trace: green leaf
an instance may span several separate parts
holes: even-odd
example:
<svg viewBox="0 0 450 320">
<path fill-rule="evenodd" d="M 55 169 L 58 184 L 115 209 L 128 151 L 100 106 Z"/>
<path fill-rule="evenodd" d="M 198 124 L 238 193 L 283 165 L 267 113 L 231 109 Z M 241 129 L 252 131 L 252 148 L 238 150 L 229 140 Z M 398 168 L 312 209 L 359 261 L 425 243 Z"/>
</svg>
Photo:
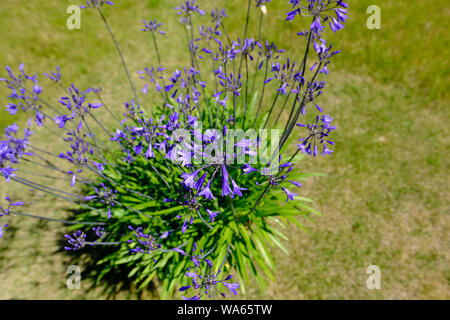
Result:
<svg viewBox="0 0 450 320">
<path fill-rule="evenodd" d="M 146 202 L 145 202 L 135 206 L 131 207 L 132 209 L 142 211 L 144 209 L 152 207 L 158 206 L 158 203 L 154 200 Z"/>
<path fill-rule="evenodd" d="M 177 206 L 175 207 L 166 209 L 158 211 L 153 212 L 150 214 L 155 215 L 161 215 L 168 214 L 173 212 L 178 211 L 183 209 L 183 206 Z"/>
<path fill-rule="evenodd" d="M 285 218 L 289 221 L 295 224 L 296 225 L 301 229 L 308 233 L 309 233 L 309 230 L 296 220 L 294 217 L 290 216 L 286 216 Z"/>
<path fill-rule="evenodd" d="M 286 247 L 274 236 L 270 234 L 268 235 L 276 246 L 277 245 L 286 255 L 290 255 L 290 254 Z"/>
<path fill-rule="evenodd" d="M 267 277 L 273 281 L 275 281 L 275 279 L 272 273 L 264 262 L 259 256 L 259 255 L 256 254 L 253 256 L 254 262 L 255 260 L 257 264 L 266 275 Z"/>
<path fill-rule="evenodd" d="M 141 269 L 141 268 L 140 266 L 136 266 L 136 267 L 132 269 L 128 275 L 128 279 L 129 278 L 133 277 L 134 274 L 137 274 L 135 273 Z"/>
<path fill-rule="evenodd" d="M 296 205 L 314 214 L 318 216 L 322 216 L 322 214 L 318 211 L 311 207 L 300 202 L 299 201 Z"/>
<path fill-rule="evenodd" d="M 269 112 L 267 112 L 261 117 L 260 118 L 257 124 L 257 128 L 262 129 L 263 129 L 263 127 L 269 115 Z"/>
<path fill-rule="evenodd" d="M 137 254 L 130 255 L 124 258 L 120 259 L 116 261 L 115 262 L 116 265 L 122 264 L 137 260 L 141 258 L 145 254 L 141 253 L 135 253 Z"/>
<path fill-rule="evenodd" d="M 144 281 L 138 288 L 138 290 L 141 290 L 147 286 L 154 277 L 156 274 L 156 270 L 152 272 L 151 272 Z"/>
<path fill-rule="evenodd" d="M 255 108 L 258 95 L 258 92 L 256 91 L 249 103 L 247 107 L 247 116 L 252 115 L 254 114 L 254 110 Z"/>
<path fill-rule="evenodd" d="M 265 246 L 259 237 L 258 233 L 257 233 L 253 240 L 254 240 L 255 243 L 259 251 L 262 255 L 268 266 L 272 269 L 273 269 L 273 263 L 269 253 L 268 253 L 266 248 Z"/>
</svg>

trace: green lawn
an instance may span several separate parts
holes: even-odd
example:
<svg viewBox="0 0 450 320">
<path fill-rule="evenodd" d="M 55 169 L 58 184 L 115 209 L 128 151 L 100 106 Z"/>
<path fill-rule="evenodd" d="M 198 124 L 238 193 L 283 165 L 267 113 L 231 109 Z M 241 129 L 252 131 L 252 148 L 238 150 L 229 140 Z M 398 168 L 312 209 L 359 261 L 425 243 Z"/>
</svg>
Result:
<svg viewBox="0 0 450 320">
<path fill-rule="evenodd" d="M 335 151 L 331 157 L 315 160 L 309 159 L 300 164 L 308 171 L 325 172 L 328 178 L 315 178 L 305 183 L 302 195 L 315 199 L 315 207 L 324 214 L 305 224 L 310 232 L 300 232 L 293 227 L 288 230 L 290 257 L 274 251 L 279 267 L 276 273 L 277 280 L 264 290 L 250 289 L 244 298 L 285 299 L 379 299 L 450 298 L 449 229 L 449 132 L 447 122 L 449 118 L 449 27 L 450 9 L 444 1 L 361 0 L 350 4 L 350 19 L 345 29 L 336 34 L 328 34 L 327 39 L 343 52 L 331 63 L 327 87 L 320 103 L 334 118 L 338 127 Z M 131 96 L 117 54 L 107 32 L 94 12 L 82 12 L 82 30 L 72 32 L 65 27 L 65 8 L 75 1 L 2 0 L 0 4 L 1 24 L 6 28 L 0 28 L 0 66 L 9 65 L 16 69 L 22 61 L 30 72 L 48 72 L 60 64 L 66 83 L 74 82 L 78 87 L 103 86 L 105 100 L 117 111 Z M 98 289 L 88 290 L 87 283 L 79 292 L 65 289 L 67 255 L 57 252 L 60 233 L 65 229 L 50 223 L 40 223 L 16 217 L 0 242 L 0 298 L 99 298 L 104 296 Z M 162 37 L 160 45 L 164 62 L 171 69 L 184 66 L 187 58 L 182 35 L 172 8 L 178 1 L 144 1 L 118 0 L 116 6 L 107 9 L 106 13 L 121 45 L 132 73 L 156 62 L 148 35 L 140 31 L 142 18 L 158 18 L 170 36 Z M 304 48 L 294 35 L 302 28 L 295 23 L 283 22 L 288 1 L 272 0 L 262 38 L 276 41 L 278 46 L 298 57 Z M 242 0 L 225 0 L 216 2 L 228 9 L 229 18 L 226 23 L 229 33 L 236 34 L 241 31 L 246 8 Z M 369 30 L 366 26 L 366 7 L 378 3 L 382 14 L 381 30 Z M 35 206 L 41 215 L 64 216 L 64 205 L 45 198 Z M 366 268 L 370 265 L 379 265 L 382 273 L 381 290 L 366 289 Z M 0 195 L 19 195 L 23 190 L 18 186 L 0 182 Z M 54 102 L 62 92 L 46 83 L 45 97 Z M 0 127 L 14 121 L 1 107 L 0 114 Z M 0 91 L 0 105 L 7 105 L 7 91 L 2 87 Z M 42 132 L 37 135 L 51 149 L 54 143 Z M 256 25 L 252 25 L 251 32 L 256 32 Z"/>
</svg>

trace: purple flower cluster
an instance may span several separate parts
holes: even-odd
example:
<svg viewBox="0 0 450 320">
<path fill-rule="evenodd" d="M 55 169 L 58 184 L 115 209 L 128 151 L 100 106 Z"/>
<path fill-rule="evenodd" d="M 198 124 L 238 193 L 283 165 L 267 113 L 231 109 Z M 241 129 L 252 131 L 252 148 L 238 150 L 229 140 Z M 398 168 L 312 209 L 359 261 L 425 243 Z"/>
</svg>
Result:
<svg viewBox="0 0 450 320">
<path fill-rule="evenodd" d="M 68 109 L 70 113 L 65 115 L 58 116 L 54 118 L 55 122 L 58 124 L 59 128 L 64 128 L 67 122 L 72 122 L 70 121 L 78 122 L 77 127 L 78 132 L 82 129 L 84 120 L 91 110 L 92 109 L 97 109 L 103 105 L 100 103 L 86 103 L 86 97 L 87 93 L 94 91 L 92 88 L 82 91 L 77 88 L 73 84 L 66 90 L 72 97 L 62 97 L 59 102 Z"/>
<path fill-rule="evenodd" d="M 206 195 L 195 194 L 197 189 L 190 189 L 184 186 L 180 193 L 182 195 L 182 199 L 165 199 L 164 202 L 176 202 L 183 206 L 183 214 L 177 215 L 177 218 L 181 219 L 185 218 L 182 227 L 182 233 L 185 233 L 188 227 L 188 224 L 192 224 L 194 222 L 194 218 L 197 216 L 204 221 L 201 211 L 202 209 L 205 210 L 208 215 L 210 222 L 213 223 L 215 218 L 219 213 L 204 207 L 202 203 L 204 199 L 201 197 Z M 200 184 L 202 179 L 201 177 L 197 183 Z M 203 181 L 206 177 L 206 173 L 203 177 Z M 207 196 L 213 196 L 211 194 Z"/>
<path fill-rule="evenodd" d="M 230 296 L 238 294 L 237 290 L 238 290 L 240 286 L 238 282 L 233 283 L 229 282 L 232 278 L 231 274 L 223 278 L 219 276 L 222 272 L 220 269 L 216 272 L 213 271 L 213 266 L 208 264 L 208 265 L 205 271 L 202 271 L 198 266 L 196 270 L 187 272 L 186 275 L 191 278 L 192 284 L 190 285 L 181 287 L 178 291 L 183 292 L 193 288 L 197 293 L 193 297 L 187 298 L 183 296 L 183 299 L 188 300 L 200 300 L 204 296 L 214 299 L 219 296 L 226 297 L 226 295 L 219 286 L 225 287 L 229 292 Z"/>
<path fill-rule="evenodd" d="M 150 68 L 152 69 L 146 68 L 142 71 L 139 71 L 138 74 L 140 74 L 139 78 L 143 80 L 146 80 L 147 82 L 143 88 L 142 91 L 144 94 L 148 94 L 148 87 L 151 83 L 155 85 L 156 92 L 161 92 L 164 90 L 164 86 L 160 85 L 163 83 L 163 78 L 162 74 L 165 70 L 165 68 L 157 67 L 156 70 L 155 69 L 155 67 Z M 159 74 L 160 75 L 155 75 L 155 71 L 158 72 Z"/>
<path fill-rule="evenodd" d="M 200 152 L 194 152 L 191 154 L 192 158 L 201 157 L 205 163 L 195 170 L 191 172 L 183 173 L 181 177 L 184 186 L 198 192 L 198 196 L 201 196 L 208 200 L 214 199 L 215 197 L 211 190 L 211 185 L 216 177 L 220 176 L 221 182 L 221 196 L 233 199 L 237 196 L 242 197 L 242 192 L 248 189 L 239 187 L 236 181 L 229 173 L 227 168 L 231 168 L 239 154 L 250 155 L 254 155 L 254 151 L 251 150 L 247 145 L 242 143 L 246 140 L 244 139 L 233 145 L 238 148 L 238 152 L 229 155 L 226 150 L 223 149 L 223 145 L 227 145 L 227 128 L 226 124 L 222 130 L 221 134 L 215 130 L 211 131 L 208 130 L 203 134 L 194 130 L 194 135 L 201 138 L 203 144 Z M 190 148 L 194 149 L 194 146 Z"/>
<path fill-rule="evenodd" d="M 114 5 L 114 2 L 105 0 L 87 0 L 86 3 L 86 5 L 82 5 L 79 7 L 83 9 L 90 8 L 99 8 L 105 4 L 112 5 L 110 6 Z"/>
<path fill-rule="evenodd" d="M 145 32 L 150 32 L 154 33 L 157 32 L 163 35 L 165 35 L 165 32 L 161 30 L 159 30 L 162 25 L 162 23 L 158 23 L 156 19 L 154 20 L 149 20 L 148 23 L 145 19 L 143 20 L 144 28 L 141 30 Z"/>
<path fill-rule="evenodd" d="M 173 73 L 173 76 L 169 79 L 170 83 L 166 86 L 165 91 L 170 94 L 170 97 L 176 101 L 178 105 L 179 110 L 188 114 L 195 110 L 200 100 L 201 92 L 200 94 L 199 88 L 205 88 L 206 83 L 200 80 L 199 76 L 200 72 L 192 67 L 190 68 L 185 68 L 184 72 L 177 70 Z"/>
<path fill-rule="evenodd" d="M 321 32 L 324 32 L 324 23 L 328 23 L 332 31 L 335 32 L 343 28 L 346 19 L 348 19 L 347 12 L 348 4 L 341 0 L 289 0 L 294 10 L 288 13 L 286 20 L 291 21 L 298 15 L 308 15 L 313 17 L 313 22 L 310 27 L 311 31 L 315 37 L 320 37 Z"/>
<path fill-rule="evenodd" d="M 228 17 L 228 16 L 225 9 L 220 9 L 216 8 L 211 11 L 211 22 L 216 24 L 216 29 L 219 27 L 222 22 L 223 19 Z"/>
<path fill-rule="evenodd" d="M 279 165 L 275 165 L 270 163 L 266 166 L 259 170 L 255 168 L 248 164 L 244 165 L 242 169 L 245 175 L 250 174 L 254 172 L 258 172 L 263 180 L 262 182 L 256 182 L 256 185 L 268 185 L 271 187 L 277 187 L 284 191 L 287 197 L 287 202 L 294 201 L 294 196 L 298 195 L 297 193 L 293 193 L 285 187 L 285 184 L 281 185 L 283 183 L 287 182 L 297 187 L 302 187 L 301 183 L 292 180 L 288 180 L 288 175 L 294 168 L 294 164 L 290 162 L 287 162 Z M 279 163 L 281 163 L 282 158 L 280 155 L 279 159 Z"/>
<path fill-rule="evenodd" d="M 3 138 L 0 134 L 0 172 L 5 178 L 8 183 L 11 177 L 15 176 L 14 172 L 18 170 L 10 165 L 14 165 L 18 164 L 19 160 L 25 155 L 30 156 L 34 154 L 30 152 L 26 152 L 29 143 L 29 139 L 33 132 L 27 128 L 24 129 L 24 137 L 19 139 L 18 135 L 19 127 L 15 124 L 5 127 L 5 133 Z"/>
<path fill-rule="evenodd" d="M 278 62 L 272 63 L 271 71 L 273 74 L 273 76 L 268 78 L 265 83 L 268 83 L 275 79 L 279 82 L 279 88 L 276 90 L 283 95 L 287 95 L 289 92 L 288 88 L 293 87 L 297 82 L 300 87 L 304 84 L 304 78 L 299 71 L 296 70 L 296 63 L 292 61 L 288 58 L 286 62 L 282 65 Z"/>
<path fill-rule="evenodd" d="M 105 228 L 98 226 L 97 227 L 93 227 L 92 229 L 95 233 L 99 240 L 102 240 L 106 235 Z"/>
<path fill-rule="evenodd" d="M 112 218 L 111 217 L 111 209 L 116 203 L 115 199 L 117 194 L 117 190 L 112 190 L 107 187 L 102 183 L 100 187 L 101 188 L 94 188 L 96 195 L 93 195 L 85 197 L 84 199 L 88 201 L 97 200 L 106 206 L 108 210 L 108 219 Z"/>
<path fill-rule="evenodd" d="M 298 123 L 297 125 L 301 127 L 305 127 L 307 130 L 307 137 L 300 139 L 301 144 L 297 145 L 302 152 L 310 155 L 317 156 L 318 152 L 318 145 L 323 145 L 323 149 L 322 154 L 323 156 L 331 154 L 333 151 L 327 148 L 327 143 L 334 146 L 334 142 L 329 140 L 329 135 L 332 131 L 336 129 L 336 126 L 332 126 L 331 123 L 333 119 L 328 115 L 324 115 L 321 117 L 318 115 L 314 124 L 304 124 Z"/>
<path fill-rule="evenodd" d="M 23 206 L 24 204 L 25 203 L 20 201 L 12 202 L 10 198 L 11 197 L 6 196 L 5 198 L 8 202 L 8 206 L 5 208 L 3 208 L 0 204 L 0 218 L 1 218 L 10 214 L 11 214 L 12 207 Z"/>
<path fill-rule="evenodd" d="M 162 251 L 162 247 L 158 240 L 164 239 L 168 237 L 171 233 L 171 231 L 164 232 L 158 237 L 154 236 L 150 233 L 148 233 L 141 227 L 137 227 L 136 229 L 129 225 L 129 230 L 134 231 L 134 236 L 133 234 L 134 239 L 131 239 L 126 242 L 129 244 L 136 244 L 136 246 L 129 251 L 135 253 L 140 253 L 153 254 L 158 251 Z"/>
<path fill-rule="evenodd" d="M 6 106 L 6 110 L 12 115 L 15 115 L 20 109 L 24 112 L 31 111 L 34 115 L 34 119 L 37 125 L 41 126 L 46 118 L 41 109 L 40 100 L 39 96 L 42 92 L 42 87 L 38 84 L 37 75 L 31 76 L 27 75 L 24 70 L 24 64 L 21 64 L 19 68 L 20 73 L 16 76 L 12 71 L 12 70 L 8 65 L 6 68 L 9 78 L 0 78 L 0 80 L 6 83 L 7 88 L 11 90 L 11 94 L 7 97 L 14 100 Z M 32 89 L 27 89 L 26 86 L 29 81 L 32 81 Z M 31 119 L 30 117 L 29 124 L 30 126 Z"/>
<path fill-rule="evenodd" d="M 85 167 L 89 164 L 90 158 L 94 155 L 94 151 L 89 143 L 82 138 L 77 131 L 73 130 L 72 132 L 68 132 L 66 137 L 63 139 L 70 144 L 71 150 L 64 153 L 60 153 L 59 157 L 68 161 L 78 168 L 74 171 L 68 171 L 68 174 L 72 175 L 71 187 L 75 186 L 77 174 L 81 173 Z M 99 165 L 96 161 L 91 161 L 96 167 Z"/>
<path fill-rule="evenodd" d="M 68 239 L 68 245 L 63 248 L 66 250 L 70 250 L 77 251 L 83 249 L 86 245 L 86 234 L 80 230 L 76 232 L 71 236 L 69 235 L 64 235 L 64 237 Z"/>
<path fill-rule="evenodd" d="M 56 71 L 57 72 L 53 71 L 50 73 L 52 74 L 44 73 L 44 77 L 45 76 L 50 79 L 56 83 L 59 83 L 61 80 L 62 75 L 61 74 L 60 67 L 58 66 L 56 67 Z"/>
<path fill-rule="evenodd" d="M 201 15 L 205 15 L 205 11 L 202 10 L 198 7 L 200 6 L 196 4 L 196 0 L 185 0 L 178 6 L 174 8 L 177 10 L 178 15 L 190 15 L 194 13 L 195 12 L 199 13 Z"/>
</svg>

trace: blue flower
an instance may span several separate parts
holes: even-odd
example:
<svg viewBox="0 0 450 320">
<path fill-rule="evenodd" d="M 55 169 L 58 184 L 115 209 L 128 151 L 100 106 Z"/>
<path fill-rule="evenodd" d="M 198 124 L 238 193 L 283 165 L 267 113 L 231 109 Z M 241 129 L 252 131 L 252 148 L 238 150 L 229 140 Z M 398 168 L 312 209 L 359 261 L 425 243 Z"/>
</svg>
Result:
<svg viewBox="0 0 450 320">
<path fill-rule="evenodd" d="M 12 202 L 10 198 L 11 197 L 6 196 L 5 198 L 8 202 L 8 207 L 4 208 L 1 205 L 0 208 L 0 218 L 4 216 L 10 215 L 12 207 L 23 206 L 24 204 L 25 203 L 20 201 L 14 202 Z"/>
<path fill-rule="evenodd" d="M 202 210 L 206 211 L 212 224 L 214 218 L 216 217 L 219 212 L 214 212 L 204 206 L 203 202 L 204 198 L 199 194 L 195 194 L 197 189 L 193 189 L 185 187 L 179 191 L 181 195 L 180 199 L 165 199 L 165 202 L 176 202 L 183 206 L 183 212 L 176 216 L 179 220 L 184 218 L 182 228 L 182 233 L 185 233 L 189 225 L 193 224 L 195 216 L 198 216 L 203 222 L 207 224 L 202 215 Z"/>
<path fill-rule="evenodd" d="M 132 252 L 136 252 L 140 253 L 153 254 L 161 248 L 161 245 L 158 243 L 156 238 L 149 233 L 145 233 L 143 228 L 139 227 L 135 229 L 131 226 L 127 227 L 134 232 L 134 239 L 135 240 L 131 239 L 126 242 L 130 244 L 135 243 L 138 245 L 129 251 Z M 158 239 L 166 237 L 168 235 L 164 234 Z"/>
<path fill-rule="evenodd" d="M 211 191 L 211 185 L 212 179 L 208 181 L 204 189 L 199 192 L 198 195 L 199 196 L 201 196 L 208 200 L 210 200 L 215 199 L 215 198 Z"/>
<path fill-rule="evenodd" d="M 162 23 L 158 23 L 156 19 L 152 21 L 153 20 L 149 20 L 148 22 L 144 19 L 143 21 L 144 27 L 142 30 L 142 31 L 147 32 L 158 32 L 163 35 L 165 35 L 165 32 L 159 29 L 162 25 Z"/>
<path fill-rule="evenodd" d="M 230 296 L 233 295 L 237 296 L 238 295 L 237 288 L 238 290 L 240 286 L 239 283 L 230 283 L 224 282 L 222 283 L 226 286 L 230 293 Z M 230 274 L 229 279 L 231 279 L 231 275 Z"/>
<path fill-rule="evenodd" d="M 19 127 L 15 124 L 5 127 L 5 133 L 3 138 L 0 134 L 0 172 L 5 178 L 8 183 L 11 177 L 17 176 L 13 173 L 18 170 L 10 165 L 16 165 L 24 155 L 31 156 L 34 154 L 25 150 L 28 148 L 29 143 L 29 139 L 33 132 L 25 127 L 24 132 L 24 138 L 19 138 L 18 133 Z"/>
<path fill-rule="evenodd" d="M 327 144 L 334 145 L 333 141 L 328 140 L 331 132 L 336 129 L 336 126 L 332 126 L 330 125 L 333 119 L 328 115 L 324 115 L 321 117 L 318 115 L 315 123 L 306 125 L 304 124 L 298 123 L 297 126 L 304 127 L 307 129 L 308 137 L 300 139 L 301 144 L 297 145 L 302 152 L 310 155 L 317 156 L 318 152 L 318 145 L 323 145 L 323 150 L 322 155 L 330 154 L 334 151 L 328 149 Z"/>
<path fill-rule="evenodd" d="M 202 10 L 198 8 L 200 7 L 196 4 L 196 0 L 186 0 L 180 4 L 181 5 L 177 7 L 174 9 L 179 10 L 176 12 L 180 15 L 184 15 L 182 14 L 189 15 L 190 15 L 195 12 L 200 13 L 198 14 L 203 15 L 206 13 Z"/>
<path fill-rule="evenodd" d="M 66 173 L 73 175 L 71 185 L 73 188 L 76 182 L 76 177 L 77 173 L 83 172 L 83 168 L 88 166 L 90 162 L 96 167 L 98 171 L 103 168 L 103 164 L 98 163 L 89 159 L 95 154 L 90 144 L 84 140 L 76 130 L 71 131 L 73 132 L 68 132 L 66 138 L 65 136 L 64 141 L 70 144 L 71 150 L 64 153 L 62 151 L 59 155 L 59 158 L 64 159 L 76 166 L 75 171 L 71 170 Z"/>
<path fill-rule="evenodd" d="M 214 221 L 214 218 L 219 214 L 218 210 L 217 212 L 214 212 L 208 209 L 205 209 L 209 216 L 211 223 L 215 222 Z"/>
<path fill-rule="evenodd" d="M 208 264 L 204 272 L 198 265 L 195 271 L 186 272 L 186 276 L 192 278 L 192 285 L 184 286 L 179 289 L 179 292 L 184 292 L 190 289 L 196 290 L 197 294 L 190 298 L 183 296 L 183 299 L 188 300 L 200 300 L 204 295 L 211 299 L 215 299 L 217 295 L 219 295 L 225 298 L 226 294 L 222 292 L 220 286 L 224 286 L 229 291 L 230 295 L 236 295 L 238 294 L 237 290 L 240 286 L 238 282 L 232 283 L 227 282 L 233 278 L 231 274 L 222 279 L 218 276 L 223 272 L 219 270 L 214 274 L 212 264 Z"/>
<path fill-rule="evenodd" d="M 79 121 L 77 126 L 77 130 L 80 131 L 83 125 L 83 121 L 87 115 L 91 112 L 91 109 L 97 109 L 103 105 L 100 103 L 86 103 L 87 93 L 94 91 L 90 88 L 85 91 L 81 91 L 72 84 L 71 85 L 67 90 L 71 95 L 71 97 L 63 97 L 58 101 L 69 110 L 70 114 L 55 117 L 54 120 L 59 126 L 61 129 L 65 126 L 67 121 Z"/>
<path fill-rule="evenodd" d="M 99 240 L 103 239 L 106 235 L 105 229 L 103 227 L 97 226 L 98 227 L 93 227 L 92 229 L 96 234 L 99 239 Z"/>
<path fill-rule="evenodd" d="M 287 17 L 286 20 L 291 21 L 298 15 L 308 15 L 313 17 L 313 21 L 310 27 L 310 29 L 314 38 L 320 37 L 320 34 L 325 31 L 322 23 L 328 23 L 332 31 L 335 32 L 343 28 L 345 22 L 348 18 L 347 13 L 348 4 L 341 0 L 334 1 L 326 0 L 306 0 L 304 4 L 301 0 L 289 0 L 294 10 L 287 13 Z M 335 16 L 331 15 L 334 13 Z"/>
<path fill-rule="evenodd" d="M 280 188 L 286 193 L 287 197 L 287 202 L 289 202 L 289 200 L 294 201 L 294 196 L 298 196 L 298 194 L 297 193 L 293 193 L 289 191 L 289 190 L 284 187 Z"/>
<path fill-rule="evenodd" d="M 86 5 L 82 5 L 79 7 L 83 9 L 90 8 L 99 8 L 105 4 L 111 5 L 111 6 L 115 4 L 111 1 L 103 0 L 87 0 L 86 3 Z"/>
<path fill-rule="evenodd" d="M 11 93 L 8 97 L 15 101 L 12 103 L 7 104 L 7 111 L 11 114 L 16 114 L 20 110 L 33 113 L 35 122 L 38 126 L 42 126 L 46 116 L 41 112 L 42 107 L 40 104 L 40 98 L 39 96 L 42 92 L 42 87 L 39 86 L 37 76 L 30 76 L 25 73 L 23 64 L 21 64 L 19 68 L 20 72 L 18 75 L 14 75 L 11 68 L 7 65 L 6 69 L 8 73 L 9 79 L 5 78 L 0 78 L 0 80 L 6 83 L 7 88 L 11 90 Z M 30 81 L 33 82 L 31 90 L 26 88 L 26 84 Z M 30 123 L 31 117 L 29 121 Z"/>
<path fill-rule="evenodd" d="M 106 205 L 108 209 L 108 219 L 112 218 L 111 217 L 111 209 L 116 203 L 115 199 L 117 194 L 117 190 L 114 190 L 110 189 L 103 184 L 105 183 L 101 183 L 101 188 L 94 188 L 96 195 L 93 195 L 85 197 L 84 199 L 88 201 L 91 201 L 95 199 L 100 201 L 101 203 Z"/>
<path fill-rule="evenodd" d="M 44 72 L 44 76 L 48 77 L 50 79 L 56 83 L 59 83 L 61 80 L 61 75 L 60 68 L 58 65 L 56 68 L 56 72 L 53 72 L 52 70 L 51 74 L 45 73 Z"/>
<path fill-rule="evenodd" d="M 73 250 L 75 251 L 83 249 L 86 245 L 86 234 L 80 230 L 76 231 L 72 236 L 68 235 L 64 235 L 68 240 L 68 246 L 64 246 L 65 250 Z"/>
</svg>

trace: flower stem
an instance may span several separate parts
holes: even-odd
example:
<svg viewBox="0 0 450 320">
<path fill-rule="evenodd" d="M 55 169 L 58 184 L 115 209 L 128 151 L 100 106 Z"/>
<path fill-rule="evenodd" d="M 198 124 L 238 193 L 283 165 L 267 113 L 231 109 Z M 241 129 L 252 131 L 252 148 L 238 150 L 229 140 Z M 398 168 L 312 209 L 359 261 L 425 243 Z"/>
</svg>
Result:
<svg viewBox="0 0 450 320">
<path fill-rule="evenodd" d="M 130 85 L 132 91 L 134 95 L 135 100 L 138 105 L 140 105 L 136 90 L 133 82 L 129 73 L 127 65 L 125 61 L 121 50 L 116 38 L 113 33 L 111 28 L 106 18 L 103 13 L 99 7 L 97 7 L 97 9 L 105 25 L 108 30 L 117 50 L 121 60 L 124 69 Z"/>
<path fill-rule="evenodd" d="M 107 223 L 101 222 L 81 222 L 65 220 L 58 219 L 45 217 L 38 216 L 24 213 L 20 212 L 12 212 L 13 215 L 17 215 L 27 217 L 43 220 L 49 221 L 62 223 L 66 224 L 83 225 L 104 225 Z"/>
</svg>

